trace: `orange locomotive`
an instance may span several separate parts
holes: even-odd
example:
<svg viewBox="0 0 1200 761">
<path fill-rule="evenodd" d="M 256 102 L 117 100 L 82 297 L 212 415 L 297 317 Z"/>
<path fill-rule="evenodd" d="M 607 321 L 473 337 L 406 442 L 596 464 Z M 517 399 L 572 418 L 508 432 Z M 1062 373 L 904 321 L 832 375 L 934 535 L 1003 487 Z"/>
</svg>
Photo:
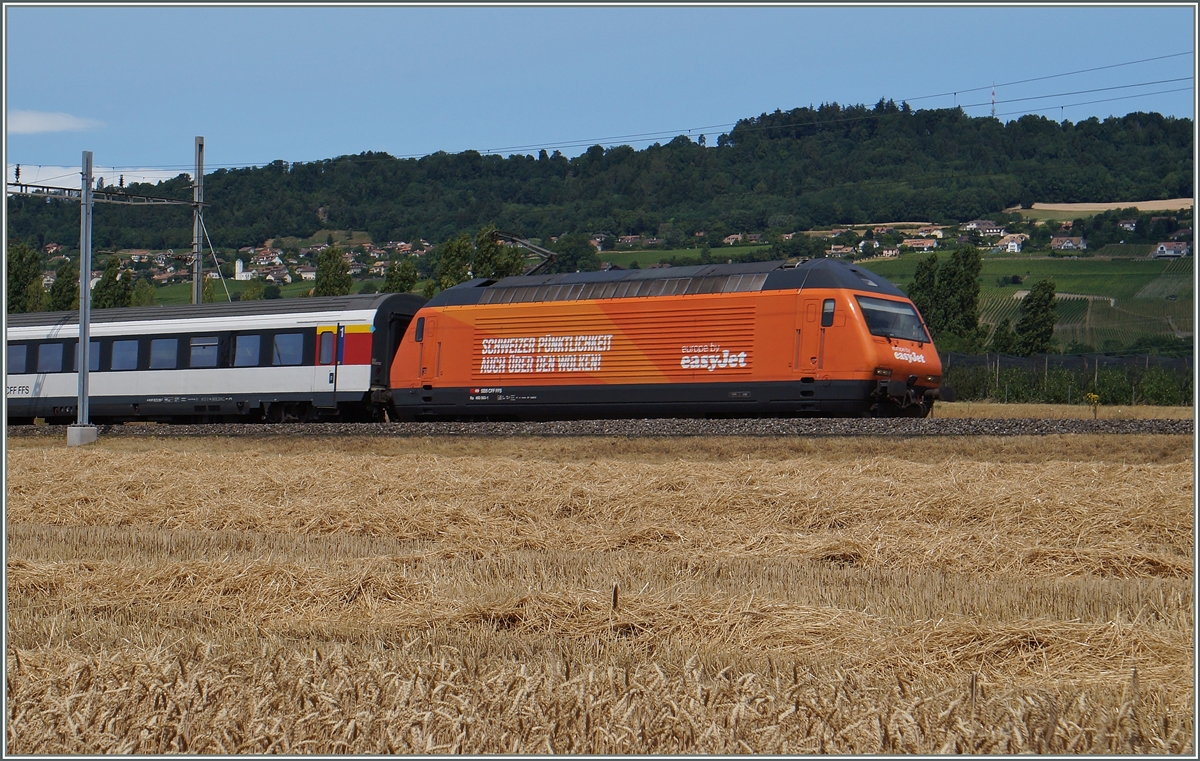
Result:
<svg viewBox="0 0 1200 761">
<path fill-rule="evenodd" d="M 953 400 L 953 390 L 941 385 L 941 363 L 918 312 L 900 290 L 875 274 L 839 260 L 819 259 L 793 266 L 775 262 L 510 277 L 499 281 L 475 280 L 445 290 L 422 307 L 408 327 L 390 369 L 392 410 L 401 418 L 562 419 L 644 417 L 746 417 L 780 415 L 863 416 L 927 416 L 935 399 Z"/>
</svg>

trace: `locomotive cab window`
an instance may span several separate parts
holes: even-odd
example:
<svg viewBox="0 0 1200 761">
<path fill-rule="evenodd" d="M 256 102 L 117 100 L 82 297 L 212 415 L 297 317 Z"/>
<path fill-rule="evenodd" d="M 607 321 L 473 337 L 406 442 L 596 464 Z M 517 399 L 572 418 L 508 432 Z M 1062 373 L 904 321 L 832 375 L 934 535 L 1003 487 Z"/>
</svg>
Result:
<svg viewBox="0 0 1200 761">
<path fill-rule="evenodd" d="M 37 373 L 56 373 L 62 371 L 63 347 L 62 343 L 43 343 L 38 348 Z"/>
<path fill-rule="evenodd" d="M 178 361 L 178 339 L 171 338 L 167 339 L 155 339 L 151 340 L 150 359 L 150 369 L 176 369 Z"/>
<path fill-rule="evenodd" d="M 303 349 L 304 337 L 302 333 L 282 333 L 274 335 L 274 348 L 272 364 L 276 366 L 291 366 L 303 364 Z"/>
<path fill-rule="evenodd" d="M 203 336 L 190 338 L 190 355 L 189 366 L 193 368 L 216 367 L 218 362 L 218 338 L 214 336 Z"/>
<path fill-rule="evenodd" d="M 425 317 L 419 317 L 416 321 L 416 325 L 414 338 L 415 342 L 422 342 L 423 338 L 425 323 Z"/>
<path fill-rule="evenodd" d="M 920 342 L 926 342 L 930 340 L 914 308 L 906 303 L 862 296 L 856 296 L 870 332 L 874 335 Z"/>
<path fill-rule="evenodd" d="M 833 325 L 834 314 L 835 310 L 835 299 L 827 299 L 823 301 L 822 309 L 821 324 L 822 327 L 829 327 Z"/>
<path fill-rule="evenodd" d="M 10 344 L 7 348 L 7 359 L 6 366 L 8 374 L 23 374 L 26 370 L 26 365 L 27 345 L 14 345 Z"/>
<path fill-rule="evenodd" d="M 240 335 L 235 336 L 234 367 L 254 367 L 259 365 L 260 347 L 260 336 L 256 334 Z"/>
</svg>

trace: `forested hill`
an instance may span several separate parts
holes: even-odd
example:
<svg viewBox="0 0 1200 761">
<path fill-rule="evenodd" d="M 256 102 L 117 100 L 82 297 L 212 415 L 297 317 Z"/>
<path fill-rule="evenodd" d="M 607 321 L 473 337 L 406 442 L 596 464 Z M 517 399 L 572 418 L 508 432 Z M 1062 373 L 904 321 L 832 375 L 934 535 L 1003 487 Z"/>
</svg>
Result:
<svg viewBox="0 0 1200 761">
<path fill-rule="evenodd" d="M 727 134 L 703 147 L 685 136 L 643 149 L 593 147 L 573 160 L 554 154 L 497 156 L 470 151 L 405 160 L 373 152 L 309 163 L 275 162 L 264 167 L 215 171 L 205 177 L 208 231 L 218 247 L 254 245 L 276 236 L 309 237 L 322 228 L 367 230 L 375 241 L 424 239 L 435 241 L 488 224 L 526 236 L 546 237 L 567 232 L 658 235 L 669 244 L 689 240 L 693 232 L 797 230 L 836 224 L 909 220 L 966 221 L 1024 202 L 1115 202 L 1192 196 L 1193 121 L 1147 113 L 1070 124 L 1031 115 L 1005 124 L 993 118 L 966 116 L 960 109 L 914 110 L 883 101 L 873 107 L 826 105 L 742 120 Z M 96 209 L 94 240 L 98 247 L 187 248 L 191 239 L 190 209 L 105 206 Z M 9 198 L 9 236 L 70 242 L 78 239 L 78 205 L 38 199 Z M 156 185 L 132 185 L 130 192 L 190 198 L 187 176 Z"/>
</svg>

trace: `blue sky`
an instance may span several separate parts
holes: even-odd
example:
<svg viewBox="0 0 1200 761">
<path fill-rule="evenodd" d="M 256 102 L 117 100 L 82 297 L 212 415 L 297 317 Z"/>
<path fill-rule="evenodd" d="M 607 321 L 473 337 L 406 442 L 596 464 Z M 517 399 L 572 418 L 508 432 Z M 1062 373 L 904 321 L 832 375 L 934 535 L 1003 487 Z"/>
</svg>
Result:
<svg viewBox="0 0 1200 761">
<path fill-rule="evenodd" d="M 706 134 L 711 144 L 739 118 L 826 102 L 874 104 L 879 98 L 908 99 L 918 109 L 967 104 L 973 117 L 990 113 L 991 84 L 996 82 L 997 116 L 1007 121 L 1029 111 L 1074 121 L 1142 110 L 1193 119 L 1195 23 L 1193 7 L 491 7 L 5 7 L 6 165 L 22 164 L 22 180 L 74 185 L 78 177 L 49 179 L 78 164 L 82 150 L 93 150 L 97 168 L 123 172 L 128 180 L 174 175 L 191 167 L 194 136 L 206 137 L 206 167 L 261 165 L 273 160 L 308 161 L 371 150 L 402 156 L 468 150 L 533 153 L 543 146 L 574 156 L 591 144 L 644 146 L 680 134 Z M 1180 56 L 1020 84 L 1008 83 L 1187 52 Z"/>
</svg>

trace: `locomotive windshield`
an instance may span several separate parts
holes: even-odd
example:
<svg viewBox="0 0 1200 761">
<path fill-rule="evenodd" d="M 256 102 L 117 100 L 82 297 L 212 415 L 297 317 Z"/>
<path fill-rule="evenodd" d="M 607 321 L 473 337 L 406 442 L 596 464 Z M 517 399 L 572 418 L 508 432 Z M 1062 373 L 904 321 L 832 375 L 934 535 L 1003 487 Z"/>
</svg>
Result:
<svg viewBox="0 0 1200 761">
<path fill-rule="evenodd" d="M 914 308 L 907 303 L 862 296 L 856 296 L 870 332 L 875 335 L 921 342 L 926 342 L 930 340 Z"/>
</svg>

